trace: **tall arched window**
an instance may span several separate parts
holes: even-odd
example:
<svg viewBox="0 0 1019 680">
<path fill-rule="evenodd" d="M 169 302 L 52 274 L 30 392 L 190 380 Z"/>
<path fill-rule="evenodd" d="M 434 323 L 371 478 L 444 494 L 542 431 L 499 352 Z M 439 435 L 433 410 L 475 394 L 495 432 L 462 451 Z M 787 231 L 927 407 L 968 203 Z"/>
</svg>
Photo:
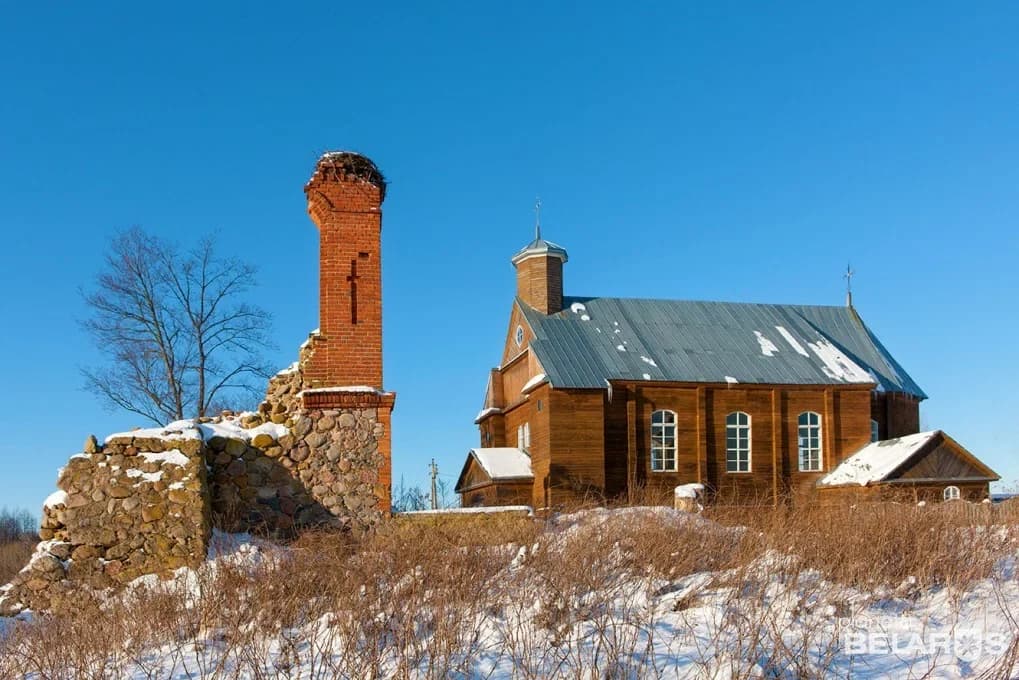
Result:
<svg viewBox="0 0 1019 680">
<path fill-rule="evenodd" d="M 726 471 L 731 473 L 750 472 L 751 442 L 751 417 L 745 412 L 734 412 L 727 415 L 726 420 Z"/>
<path fill-rule="evenodd" d="M 656 472 L 661 471 L 677 471 L 676 440 L 676 413 L 666 410 L 658 410 L 652 413 L 651 422 L 651 470 Z"/>
<path fill-rule="evenodd" d="M 805 412 L 800 414 L 798 418 L 799 470 L 805 472 L 822 471 L 821 420 L 820 415 L 814 412 Z"/>
<path fill-rule="evenodd" d="M 953 485 L 945 488 L 943 492 L 943 500 L 948 501 L 954 500 L 958 500 L 961 496 L 959 487 Z"/>
</svg>

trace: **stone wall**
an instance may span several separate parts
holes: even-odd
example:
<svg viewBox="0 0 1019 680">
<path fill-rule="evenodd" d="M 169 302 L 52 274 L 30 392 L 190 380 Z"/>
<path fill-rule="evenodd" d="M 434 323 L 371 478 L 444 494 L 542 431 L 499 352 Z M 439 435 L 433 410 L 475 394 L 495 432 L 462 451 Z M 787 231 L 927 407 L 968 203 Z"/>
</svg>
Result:
<svg viewBox="0 0 1019 680">
<path fill-rule="evenodd" d="M 255 434 L 249 441 L 217 435 L 209 438 L 207 454 L 210 472 L 212 510 L 218 526 L 230 531 L 249 530 L 280 534 L 312 526 L 328 526 L 361 532 L 374 526 L 383 518 L 375 491 L 381 459 L 377 443 L 382 430 L 372 410 L 309 410 L 301 409 L 286 418 L 287 433 L 277 437 L 264 433 Z"/>
<path fill-rule="evenodd" d="M 205 559 L 212 527 L 230 532 L 247 531 L 286 537 L 304 528 L 324 526 L 360 534 L 375 527 L 389 510 L 388 424 L 394 396 L 363 387 L 308 390 L 303 369 L 313 354 L 313 335 L 301 348 L 299 361 L 270 380 L 267 393 L 257 412 L 177 422 L 167 426 L 111 435 L 102 446 L 91 436 L 83 452 L 72 457 L 58 477 L 58 491 L 45 503 L 40 533 L 42 540 L 29 565 L 0 593 L 0 617 L 25 609 L 58 610 L 74 588 L 82 584 L 97 588 L 117 586 L 145 574 L 165 575 L 183 566 L 195 566 Z M 312 393 L 312 404 L 305 405 L 307 391 Z"/>
<path fill-rule="evenodd" d="M 9 615 L 26 607 L 35 610 L 59 609 L 66 603 L 73 582 L 100 589 L 124 583 L 145 574 L 166 574 L 183 566 L 195 566 L 204 560 L 211 530 L 203 443 L 196 429 L 183 429 L 167 437 L 153 436 L 151 431 L 142 431 L 142 436 L 121 435 L 110 438 L 102 447 L 92 437 L 86 442 L 85 451 L 72 457 L 58 475 L 58 491 L 45 502 L 40 533 L 42 540 L 28 566 L 9 585 L 0 590 L 0 615 Z"/>
</svg>

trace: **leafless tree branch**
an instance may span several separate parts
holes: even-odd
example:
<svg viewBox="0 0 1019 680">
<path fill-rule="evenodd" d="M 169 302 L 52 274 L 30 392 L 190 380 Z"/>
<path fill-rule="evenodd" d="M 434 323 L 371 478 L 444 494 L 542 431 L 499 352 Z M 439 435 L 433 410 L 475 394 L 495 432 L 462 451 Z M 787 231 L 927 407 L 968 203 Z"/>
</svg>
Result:
<svg viewBox="0 0 1019 680">
<path fill-rule="evenodd" d="M 253 288 L 256 268 L 235 258 L 216 256 L 214 238 L 203 238 L 193 250 L 183 252 L 162 240 L 135 227 L 114 237 L 102 271 L 84 297 L 90 315 L 81 324 L 108 360 L 102 368 L 83 370 L 85 385 L 111 407 L 124 409 L 159 423 L 213 413 L 213 405 L 233 401 L 241 394 L 256 394 L 256 388 L 249 380 L 269 374 L 261 353 L 270 346 L 269 335 L 271 319 L 267 312 L 241 299 Z"/>
</svg>

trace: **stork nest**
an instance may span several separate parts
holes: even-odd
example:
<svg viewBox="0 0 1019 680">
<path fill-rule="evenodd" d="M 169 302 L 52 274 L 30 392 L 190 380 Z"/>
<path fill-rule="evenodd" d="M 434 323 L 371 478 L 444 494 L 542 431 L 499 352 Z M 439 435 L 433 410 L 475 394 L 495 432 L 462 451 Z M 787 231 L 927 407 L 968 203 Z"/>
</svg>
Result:
<svg viewBox="0 0 1019 680">
<path fill-rule="evenodd" d="M 380 199 L 385 200 L 387 184 L 385 177 L 374 163 L 367 157 L 355 152 L 347 151 L 333 151 L 324 153 L 319 160 L 317 166 L 324 171 L 335 173 L 338 180 L 340 175 L 352 176 L 375 185 L 380 191 Z"/>
</svg>

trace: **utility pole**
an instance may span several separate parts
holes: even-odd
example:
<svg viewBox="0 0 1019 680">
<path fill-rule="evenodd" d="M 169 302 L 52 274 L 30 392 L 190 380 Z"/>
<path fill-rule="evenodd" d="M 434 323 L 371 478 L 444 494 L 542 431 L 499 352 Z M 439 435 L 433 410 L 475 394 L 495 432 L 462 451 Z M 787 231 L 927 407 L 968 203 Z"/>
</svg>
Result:
<svg viewBox="0 0 1019 680">
<path fill-rule="evenodd" d="M 431 509 L 434 510 L 438 509 L 437 487 L 437 483 L 436 481 L 438 473 L 438 468 L 433 457 L 429 466 L 431 481 Z"/>
</svg>

